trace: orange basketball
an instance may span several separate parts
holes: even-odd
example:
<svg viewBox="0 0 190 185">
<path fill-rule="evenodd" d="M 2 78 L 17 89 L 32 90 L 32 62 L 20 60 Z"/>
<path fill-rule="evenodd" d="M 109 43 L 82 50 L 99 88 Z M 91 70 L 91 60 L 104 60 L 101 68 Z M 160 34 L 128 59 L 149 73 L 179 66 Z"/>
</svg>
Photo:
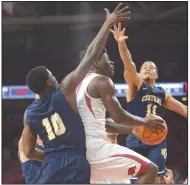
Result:
<svg viewBox="0 0 190 185">
<path fill-rule="evenodd" d="M 155 129 L 143 126 L 137 127 L 134 128 L 132 132 L 140 141 L 146 144 L 151 145 L 155 145 L 159 144 L 166 138 L 168 131 L 167 125 L 165 121 L 163 124 L 165 127 L 165 129 L 163 130 L 159 129 Z M 156 115 L 152 116 L 156 118 L 162 118 Z"/>
</svg>

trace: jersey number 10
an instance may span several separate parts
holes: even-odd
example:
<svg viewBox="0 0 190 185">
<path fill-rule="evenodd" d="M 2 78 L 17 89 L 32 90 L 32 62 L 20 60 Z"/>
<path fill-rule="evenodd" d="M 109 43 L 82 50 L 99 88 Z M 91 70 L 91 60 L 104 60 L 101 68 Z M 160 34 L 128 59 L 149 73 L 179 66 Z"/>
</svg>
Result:
<svg viewBox="0 0 190 185">
<path fill-rule="evenodd" d="M 49 140 L 52 140 L 56 138 L 56 136 L 58 136 L 62 135 L 66 132 L 66 128 L 61 118 L 58 113 L 56 113 L 51 116 L 51 122 L 50 124 L 50 121 L 48 118 L 44 118 L 42 121 L 42 123 L 45 128 L 48 135 Z M 53 123 L 52 124 L 51 126 L 51 123 Z M 53 129 L 52 127 L 53 124 Z"/>
</svg>

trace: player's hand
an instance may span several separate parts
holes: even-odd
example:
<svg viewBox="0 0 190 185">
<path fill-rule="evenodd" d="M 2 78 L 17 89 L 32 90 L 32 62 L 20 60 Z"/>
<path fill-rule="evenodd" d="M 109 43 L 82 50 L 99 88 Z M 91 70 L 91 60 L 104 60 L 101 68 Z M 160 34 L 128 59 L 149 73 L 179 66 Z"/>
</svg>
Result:
<svg viewBox="0 0 190 185">
<path fill-rule="evenodd" d="M 107 8 L 104 9 L 106 13 L 106 21 L 110 27 L 111 26 L 112 26 L 116 24 L 121 21 L 128 20 L 131 18 L 129 17 L 130 11 L 126 11 L 128 8 L 128 6 L 126 6 L 120 10 L 120 9 L 122 5 L 122 3 L 120 3 L 111 14 Z"/>
<path fill-rule="evenodd" d="M 167 172 L 165 176 L 164 177 L 165 180 L 167 184 L 174 184 L 173 176 L 173 172 L 169 169 L 167 169 Z"/>
<path fill-rule="evenodd" d="M 146 123 L 145 122 L 145 126 L 156 129 L 159 129 L 164 130 L 165 128 L 166 127 L 162 124 L 165 122 L 162 118 L 157 116 L 155 118 L 154 115 L 150 115 L 144 118 Z"/>
<path fill-rule="evenodd" d="M 114 37 L 117 42 L 122 42 L 128 39 L 128 38 L 129 37 L 124 35 L 125 31 L 125 29 L 124 27 L 121 31 L 121 23 L 119 23 L 117 28 L 116 24 L 115 26 L 114 24 L 114 30 L 111 29 L 111 33 L 112 32 Z"/>
</svg>

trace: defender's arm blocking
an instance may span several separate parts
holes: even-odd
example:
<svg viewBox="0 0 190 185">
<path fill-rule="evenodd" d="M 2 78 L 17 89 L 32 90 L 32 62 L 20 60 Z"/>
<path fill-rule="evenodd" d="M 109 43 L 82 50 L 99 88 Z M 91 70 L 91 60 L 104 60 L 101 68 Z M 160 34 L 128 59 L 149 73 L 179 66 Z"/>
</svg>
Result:
<svg viewBox="0 0 190 185">
<path fill-rule="evenodd" d="M 95 63 L 99 57 L 102 51 L 106 41 L 110 32 L 111 27 L 119 21 L 121 21 L 129 19 L 128 14 L 130 13 L 125 10 L 129 7 L 124 7 L 123 9 L 119 10 L 122 4 L 121 2 L 116 8 L 113 13 L 110 14 L 109 10 L 105 9 L 107 16 L 106 20 L 98 34 L 92 42 L 88 48 L 88 49 L 84 57 L 77 68 L 70 74 L 64 79 L 60 86 L 65 95 L 69 93 L 74 91 L 77 86 L 83 79 L 89 70 L 93 63 Z"/>
<path fill-rule="evenodd" d="M 128 37 L 124 35 L 125 29 L 124 27 L 121 31 L 121 23 L 119 23 L 117 28 L 116 24 L 114 27 L 114 28 L 115 29 L 110 31 L 113 33 L 115 39 L 118 43 L 118 45 L 120 56 L 123 62 L 124 66 L 124 77 L 127 84 L 128 82 L 128 85 L 133 85 L 138 86 L 138 81 L 139 83 L 140 78 L 137 72 L 135 63 L 133 62 L 131 54 L 128 49 L 126 45 L 125 40 L 129 38 Z"/>
</svg>

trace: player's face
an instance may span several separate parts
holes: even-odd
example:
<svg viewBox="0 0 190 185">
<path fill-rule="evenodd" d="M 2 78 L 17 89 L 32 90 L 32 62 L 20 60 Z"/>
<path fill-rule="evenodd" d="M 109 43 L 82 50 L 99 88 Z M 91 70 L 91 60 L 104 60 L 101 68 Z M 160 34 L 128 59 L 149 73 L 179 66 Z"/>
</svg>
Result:
<svg viewBox="0 0 190 185">
<path fill-rule="evenodd" d="M 52 76 L 54 75 L 48 70 L 47 70 L 49 74 L 48 81 L 48 85 L 54 87 L 54 88 L 58 88 L 59 86 L 59 85 L 55 77 L 56 76 Z"/>
<path fill-rule="evenodd" d="M 146 62 L 141 66 L 140 75 L 141 76 L 143 80 L 155 80 L 159 77 L 158 76 L 156 68 L 156 65 L 152 62 L 146 61 L 148 62 Z"/>
<path fill-rule="evenodd" d="M 114 76 L 114 62 L 112 62 L 109 58 L 108 54 L 107 53 L 103 53 L 105 54 L 102 54 L 100 58 L 97 63 L 98 63 L 98 67 L 100 71 L 101 74 L 106 76 L 110 77 L 110 78 Z"/>
</svg>

